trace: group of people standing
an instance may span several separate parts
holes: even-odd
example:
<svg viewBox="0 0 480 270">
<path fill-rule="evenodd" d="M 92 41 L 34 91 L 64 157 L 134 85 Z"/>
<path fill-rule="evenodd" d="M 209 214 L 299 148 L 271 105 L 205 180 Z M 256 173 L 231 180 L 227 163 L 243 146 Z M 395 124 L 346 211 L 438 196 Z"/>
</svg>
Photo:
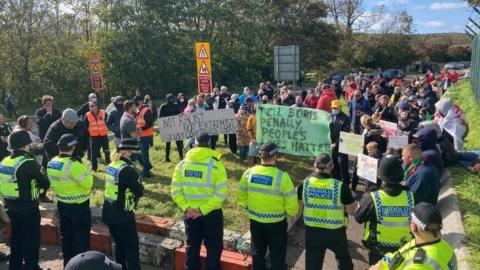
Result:
<svg viewBox="0 0 480 270">
<path fill-rule="evenodd" d="M 210 95 L 200 94 L 189 100 L 182 94 L 166 96 L 166 102 L 158 110 L 148 97 L 135 96 L 130 101 L 118 95 L 106 110 L 101 109 L 95 94 L 90 94 L 86 103 L 77 111 L 68 108 L 61 113 L 53 105 L 53 96 L 42 97 L 43 107 L 35 113 L 39 131 L 39 141 L 33 144 L 32 119 L 27 116 L 17 130 L 0 134 L 3 143 L 8 142 L 8 150 L 0 165 L 0 192 L 5 200 L 5 207 L 12 223 L 10 269 L 38 269 L 38 253 L 40 238 L 40 215 L 37 201 L 43 198 L 51 185 L 58 204 L 64 266 L 75 255 L 88 250 L 91 220 L 89 198 L 93 182 L 92 171 L 98 171 L 98 159 L 101 148 L 105 157 L 105 198 L 102 215 L 103 220 L 108 226 L 116 247 L 115 258 L 126 269 L 140 269 L 138 243 L 134 213 L 137 202 L 143 194 L 143 186 L 133 164 L 136 159 L 143 165 L 141 177 L 150 177 L 152 165 L 149 156 L 149 149 L 153 144 L 155 118 L 210 110 L 232 108 L 239 122 L 237 134 L 224 134 L 224 139 L 233 153 L 238 153 L 242 164 L 247 157 L 249 166 L 243 174 L 237 189 L 238 204 L 250 219 L 254 269 L 266 269 L 266 254 L 269 249 L 271 269 L 286 269 L 287 217 L 297 215 L 302 205 L 306 236 L 306 269 L 322 269 L 326 248 L 334 252 L 340 269 L 353 269 L 347 238 L 348 215 L 353 215 L 358 222 L 365 224 L 364 246 L 369 249 L 369 262 L 373 269 L 400 269 L 414 263 L 435 269 L 456 269 L 455 256 L 450 246 L 441 239 L 442 218 L 436 206 L 443 166 L 450 161 L 449 151 L 459 151 L 468 126 L 455 105 L 448 99 L 439 100 L 436 90 L 423 78 L 410 82 L 399 80 L 389 82 L 380 74 L 376 77 L 366 76 L 357 83 L 356 78 L 347 77 L 340 83 L 325 84 L 296 96 L 287 86 L 281 85 L 275 90 L 269 83 L 261 83 L 256 94 L 247 86 L 241 95 L 228 93 L 228 87 L 215 87 Z M 187 239 L 186 269 L 200 269 L 200 247 L 203 242 L 207 249 L 206 269 L 220 269 L 220 259 L 223 248 L 223 220 L 222 205 L 226 198 L 228 176 L 216 148 L 219 136 L 201 133 L 184 146 L 183 141 L 176 141 L 180 161 L 172 174 L 171 197 L 184 214 Z M 264 143 L 257 152 L 255 111 L 257 104 L 271 103 L 281 106 L 316 108 L 331 113 L 330 135 L 332 152 L 319 155 L 312 165 L 312 172 L 296 190 L 288 172 L 277 167 L 278 147 L 272 143 Z M 354 170 L 350 173 L 348 156 L 339 152 L 340 131 L 351 132 L 364 135 L 364 153 L 379 159 L 378 182 L 367 186 L 369 192 L 360 197 L 356 194 L 358 179 Z M 409 135 L 409 144 L 402 149 L 387 149 L 388 138 L 383 137 L 379 120 L 397 122 L 399 132 Z M 462 134 L 449 132 L 453 122 L 467 125 Z M 110 154 L 108 132 L 113 132 L 116 150 Z M 88 169 L 80 162 L 86 151 L 92 167 Z M 166 143 L 165 162 L 170 162 L 171 144 Z M 46 175 L 30 153 L 40 157 Z M 342 96 L 348 105 L 348 115 L 342 111 Z M 453 109 L 456 117 L 447 118 Z M 0 132 L 4 125 L 0 116 Z M 261 164 L 254 166 L 258 157 Z M 189 149 L 184 157 L 184 148 Z"/>
</svg>

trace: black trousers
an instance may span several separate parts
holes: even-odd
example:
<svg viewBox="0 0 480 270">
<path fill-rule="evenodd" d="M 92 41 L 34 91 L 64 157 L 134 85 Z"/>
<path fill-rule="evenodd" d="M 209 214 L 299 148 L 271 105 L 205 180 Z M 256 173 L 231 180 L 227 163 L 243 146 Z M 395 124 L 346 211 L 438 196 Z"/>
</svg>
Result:
<svg viewBox="0 0 480 270">
<path fill-rule="evenodd" d="M 176 143 L 176 144 L 179 157 L 180 160 L 183 160 L 183 140 L 179 140 L 174 142 Z M 171 146 L 171 142 L 166 142 L 165 154 L 166 160 L 170 161 L 170 154 Z"/>
<path fill-rule="evenodd" d="M 199 217 L 195 219 L 184 219 L 187 237 L 187 242 L 185 264 L 185 270 L 197 270 L 201 269 L 200 256 L 200 250 L 202 242 L 203 241 L 207 250 L 207 256 L 204 268 L 206 270 L 220 270 L 221 268 L 220 263 L 221 255 L 223 251 L 223 213 L 221 209 L 217 209 L 204 216 Z"/>
<path fill-rule="evenodd" d="M 11 251 L 9 265 L 9 270 L 17 270 L 21 269 L 26 270 L 35 270 L 39 269 L 38 261 L 39 259 L 40 237 L 40 212 L 38 207 L 23 211 L 15 212 L 7 210 L 7 215 L 10 217 L 12 234 L 10 241 L 10 245 Z M 23 262 L 25 263 L 24 267 L 22 266 Z"/>
<path fill-rule="evenodd" d="M 219 136 L 217 135 L 213 135 L 211 136 L 210 137 L 210 148 L 213 150 L 217 149 L 216 148 L 217 143 Z"/>
<path fill-rule="evenodd" d="M 285 220 L 275 223 L 261 223 L 250 219 L 250 226 L 253 256 L 253 270 L 266 270 L 266 263 L 265 259 L 267 247 L 269 250 L 271 265 L 271 269 L 280 270 L 285 270 L 287 266 L 285 261 L 286 257 L 287 243 L 287 221 Z"/>
<path fill-rule="evenodd" d="M 115 259 L 117 263 L 121 264 L 123 270 L 140 270 L 139 242 L 136 228 L 136 224 L 134 219 L 125 222 L 114 224 L 108 224 L 109 230 L 115 244 Z"/>
<path fill-rule="evenodd" d="M 349 186 L 350 184 L 350 176 L 348 166 L 348 155 L 340 153 L 338 151 L 332 151 L 332 157 L 334 169 L 333 172 L 334 178 L 342 181 L 345 185 Z"/>
<path fill-rule="evenodd" d="M 101 148 L 105 154 L 105 158 L 106 164 L 110 164 L 110 154 L 108 136 L 98 136 L 96 137 L 90 137 L 89 157 L 92 164 L 92 170 L 96 171 L 98 168 L 98 155 L 100 151 Z"/>
<path fill-rule="evenodd" d="M 348 243 L 346 233 L 346 228 L 334 229 L 330 229 L 316 228 L 308 226 L 305 226 L 305 235 L 306 233 L 305 241 L 306 249 L 305 266 L 305 270 L 321 270 L 323 267 L 324 258 L 326 249 L 330 249 L 335 255 L 337 262 L 338 269 L 343 270 L 353 270 L 353 265 L 351 257 L 348 250 Z"/>
<path fill-rule="evenodd" d="M 84 209 L 77 209 L 73 210 L 62 207 L 59 204 L 58 211 L 59 213 L 60 229 L 62 240 L 62 250 L 64 262 L 64 267 L 68 262 L 69 260 L 78 254 L 90 250 L 90 239 L 91 217 L 91 212 L 89 206 Z"/>
<path fill-rule="evenodd" d="M 228 134 L 228 139 L 229 147 L 232 153 L 235 154 L 237 153 L 237 138 L 236 134 Z"/>
</svg>

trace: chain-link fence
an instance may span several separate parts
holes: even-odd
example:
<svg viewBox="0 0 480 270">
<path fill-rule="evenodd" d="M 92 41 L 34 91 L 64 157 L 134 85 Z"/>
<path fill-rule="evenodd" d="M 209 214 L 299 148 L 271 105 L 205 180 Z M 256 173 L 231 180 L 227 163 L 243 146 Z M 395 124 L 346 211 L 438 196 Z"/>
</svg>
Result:
<svg viewBox="0 0 480 270">
<path fill-rule="evenodd" d="M 473 40 L 472 52 L 471 57 L 471 75 L 470 73 L 472 87 L 475 94 L 476 99 L 480 104 L 480 35 L 477 35 Z"/>
</svg>

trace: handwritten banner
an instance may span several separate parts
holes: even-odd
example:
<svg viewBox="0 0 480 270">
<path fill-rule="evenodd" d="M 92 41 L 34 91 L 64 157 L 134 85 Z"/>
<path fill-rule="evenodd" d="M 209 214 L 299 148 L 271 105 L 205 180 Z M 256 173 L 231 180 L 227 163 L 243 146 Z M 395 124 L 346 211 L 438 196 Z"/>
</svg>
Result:
<svg viewBox="0 0 480 270">
<path fill-rule="evenodd" d="M 362 178 L 374 183 L 377 183 L 377 178 L 378 160 L 376 159 L 363 154 L 358 154 L 357 173 L 358 177 Z"/>
<path fill-rule="evenodd" d="M 401 149 L 408 144 L 408 136 L 389 136 L 388 139 L 388 143 L 387 148 L 400 149 Z"/>
<path fill-rule="evenodd" d="M 360 153 L 363 153 L 363 149 L 364 139 L 362 135 L 359 135 L 351 133 L 344 132 L 340 132 L 339 147 L 339 152 L 342 153 L 350 155 L 355 156 Z"/>
<path fill-rule="evenodd" d="M 397 135 L 397 124 L 395 123 L 382 120 L 379 123 L 379 124 L 382 128 L 384 132 L 382 136 L 386 137 L 395 136 Z"/>
<path fill-rule="evenodd" d="M 279 148 L 280 152 L 300 156 L 317 156 L 322 153 L 331 153 L 331 144 L 329 126 L 331 118 L 327 112 L 320 110 L 309 109 L 267 104 L 261 104 L 257 109 L 256 118 L 257 116 L 257 132 L 256 139 L 258 144 L 269 142 L 275 143 Z"/>
<path fill-rule="evenodd" d="M 174 116 L 160 118 L 158 119 L 159 131 L 163 142 L 167 142 L 186 139 L 194 137 L 203 131 L 210 135 L 227 134 L 232 134 L 237 132 L 237 122 L 234 113 L 232 109 L 221 109 L 219 110 L 215 110 L 186 114 L 181 114 Z"/>
</svg>

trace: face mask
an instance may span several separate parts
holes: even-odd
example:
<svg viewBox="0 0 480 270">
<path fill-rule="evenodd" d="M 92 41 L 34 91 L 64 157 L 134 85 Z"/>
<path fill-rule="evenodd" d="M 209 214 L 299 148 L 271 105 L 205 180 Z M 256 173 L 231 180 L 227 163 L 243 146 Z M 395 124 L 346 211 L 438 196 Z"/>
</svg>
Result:
<svg viewBox="0 0 480 270">
<path fill-rule="evenodd" d="M 263 105 L 264 104 L 267 104 L 269 102 L 266 100 L 262 100 Z"/>
<path fill-rule="evenodd" d="M 340 112 L 340 110 L 336 109 L 332 109 L 332 114 L 334 115 L 338 115 Z"/>
<path fill-rule="evenodd" d="M 408 169 L 409 164 L 408 166 L 406 162 L 402 162 L 402 167 L 404 171 L 407 167 Z"/>
<path fill-rule="evenodd" d="M 186 99 L 180 98 L 179 101 L 183 103 L 185 100 Z"/>
</svg>

